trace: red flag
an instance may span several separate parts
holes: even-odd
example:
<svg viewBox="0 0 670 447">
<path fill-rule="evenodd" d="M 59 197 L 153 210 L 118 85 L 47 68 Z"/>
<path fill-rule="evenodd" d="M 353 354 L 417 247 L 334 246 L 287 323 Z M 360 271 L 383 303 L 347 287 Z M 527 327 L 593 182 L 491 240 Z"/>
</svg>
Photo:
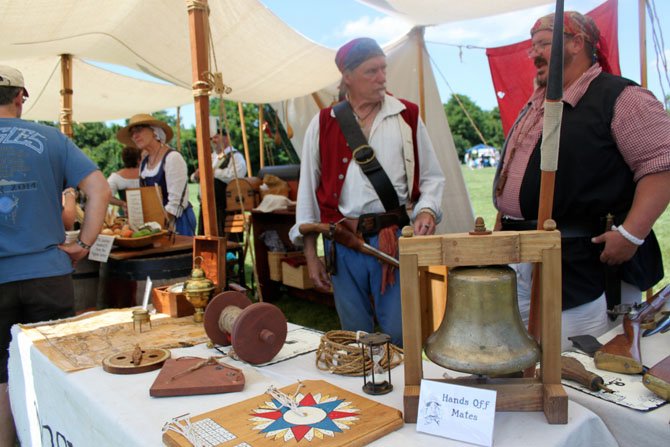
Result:
<svg viewBox="0 0 670 447">
<path fill-rule="evenodd" d="M 535 68 L 527 53 L 530 48 L 531 40 L 529 39 L 518 43 L 502 47 L 490 48 L 486 50 L 501 117 L 504 134 L 507 135 L 518 114 L 531 95 L 534 89 L 533 81 L 535 76 Z M 618 0 L 609 0 L 586 14 L 593 18 L 601 33 L 601 51 L 605 54 L 612 73 L 616 75 L 620 75 L 618 47 Z"/>
</svg>

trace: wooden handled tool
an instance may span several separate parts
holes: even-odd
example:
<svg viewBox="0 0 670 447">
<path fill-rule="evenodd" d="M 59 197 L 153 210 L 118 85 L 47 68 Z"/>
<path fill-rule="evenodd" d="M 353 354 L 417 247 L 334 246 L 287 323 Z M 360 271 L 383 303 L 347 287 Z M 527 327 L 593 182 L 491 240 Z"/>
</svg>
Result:
<svg viewBox="0 0 670 447">
<path fill-rule="evenodd" d="M 310 233 L 320 233 L 325 237 L 333 240 L 347 247 L 375 257 L 379 260 L 399 269 L 399 261 L 393 257 L 380 250 L 373 247 L 358 238 L 356 234 L 351 231 L 343 225 L 339 223 L 335 225 L 334 231 L 331 231 L 330 225 L 325 223 L 304 223 L 299 226 L 300 233 L 304 235 Z"/>
<path fill-rule="evenodd" d="M 668 356 L 650 369 L 643 377 L 643 385 L 665 400 L 670 401 L 670 356 Z"/>
<path fill-rule="evenodd" d="M 587 370 L 579 360 L 568 356 L 561 356 L 561 377 L 564 379 L 576 382 L 588 388 L 593 391 L 597 391 L 601 390 L 611 393 L 614 392 L 605 385 L 602 377 L 594 373 Z"/>
</svg>

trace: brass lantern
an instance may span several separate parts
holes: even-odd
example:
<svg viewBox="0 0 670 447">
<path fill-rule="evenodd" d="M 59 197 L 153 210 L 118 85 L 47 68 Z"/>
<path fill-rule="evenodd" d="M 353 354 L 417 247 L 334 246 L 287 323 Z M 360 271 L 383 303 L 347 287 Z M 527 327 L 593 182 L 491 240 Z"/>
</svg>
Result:
<svg viewBox="0 0 670 447">
<path fill-rule="evenodd" d="M 204 271 L 200 266 L 203 259 L 200 255 L 194 259 L 194 266 L 190 277 L 184 284 L 184 293 L 187 300 L 195 307 L 194 320 L 196 322 L 203 322 L 204 316 L 204 310 L 208 303 L 212 291 L 215 288 L 213 282 L 206 277 Z"/>
</svg>

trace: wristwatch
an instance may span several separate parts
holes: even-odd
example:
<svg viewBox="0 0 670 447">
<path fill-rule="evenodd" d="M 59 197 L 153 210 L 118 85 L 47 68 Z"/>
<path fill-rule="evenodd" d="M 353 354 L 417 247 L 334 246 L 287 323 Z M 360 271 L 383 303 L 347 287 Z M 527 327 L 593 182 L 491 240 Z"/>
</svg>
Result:
<svg viewBox="0 0 670 447">
<path fill-rule="evenodd" d="M 82 241 L 82 240 L 78 238 L 76 241 L 76 244 L 85 249 L 89 251 L 92 246 L 92 245 L 87 244 Z"/>
</svg>

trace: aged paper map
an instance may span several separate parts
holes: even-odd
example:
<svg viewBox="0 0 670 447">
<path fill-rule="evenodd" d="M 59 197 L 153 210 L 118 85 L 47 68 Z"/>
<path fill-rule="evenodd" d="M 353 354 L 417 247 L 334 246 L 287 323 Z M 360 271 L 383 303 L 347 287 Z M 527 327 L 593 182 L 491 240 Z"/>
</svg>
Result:
<svg viewBox="0 0 670 447">
<path fill-rule="evenodd" d="M 130 351 L 138 344 L 144 349 L 153 348 L 169 349 L 179 347 L 185 347 L 208 342 L 202 323 L 195 323 L 192 316 L 174 318 L 161 314 L 151 315 L 151 326 L 146 322 L 142 324 L 141 331 L 138 324 L 133 328 L 132 309 L 109 309 L 58 321 L 20 326 L 36 347 L 61 369 L 68 372 L 100 366 L 104 358 L 115 353 Z"/>
</svg>

